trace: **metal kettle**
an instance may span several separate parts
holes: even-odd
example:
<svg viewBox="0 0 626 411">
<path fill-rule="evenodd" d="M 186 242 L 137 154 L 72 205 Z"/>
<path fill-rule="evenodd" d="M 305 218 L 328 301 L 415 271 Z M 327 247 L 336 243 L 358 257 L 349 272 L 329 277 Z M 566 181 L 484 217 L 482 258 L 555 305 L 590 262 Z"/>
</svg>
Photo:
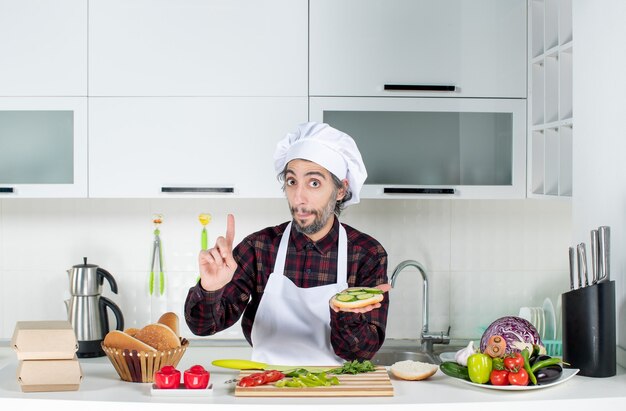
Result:
<svg viewBox="0 0 626 411">
<path fill-rule="evenodd" d="M 93 264 L 88 264 L 85 256 L 83 264 L 75 265 L 68 272 L 71 298 L 65 301 L 69 321 L 74 328 L 79 345 L 77 356 L 81 358 L 105 356 L 100 344 L 109 331 L 107 308 L 111 309 L 116 319 L 116 329 L 122 331 L 124 326 L 123 314 L 118 306 L 108 298 L 101 296 L 104 279 L 109 282 L 113 294 L 118 292 L 117 283 L 109 272 Z"/>
</svg>

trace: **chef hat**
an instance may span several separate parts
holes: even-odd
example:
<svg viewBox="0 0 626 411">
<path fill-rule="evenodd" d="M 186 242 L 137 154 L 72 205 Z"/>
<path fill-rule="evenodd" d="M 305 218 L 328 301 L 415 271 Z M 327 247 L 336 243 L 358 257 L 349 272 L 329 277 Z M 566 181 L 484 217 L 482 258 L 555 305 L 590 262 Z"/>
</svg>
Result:
<svg viewBox="0 0 626 411">
<path fill-rule="evenodd" d="M 354 140 L 348 135 L 323 123 L 310 122 L 301 124 L 295 131 L 286 135 L 277 145 L 274 157 L 275 172 L 281 173 L 288 162 L 294 159 L 302 159 L 312 161 L 325 168 L 341 180 L 347 179 L 353 197 L 344 203 L 345 206 L 360 202 L 359 194 L 367 175 L 363 160 Z"/>
</svg>

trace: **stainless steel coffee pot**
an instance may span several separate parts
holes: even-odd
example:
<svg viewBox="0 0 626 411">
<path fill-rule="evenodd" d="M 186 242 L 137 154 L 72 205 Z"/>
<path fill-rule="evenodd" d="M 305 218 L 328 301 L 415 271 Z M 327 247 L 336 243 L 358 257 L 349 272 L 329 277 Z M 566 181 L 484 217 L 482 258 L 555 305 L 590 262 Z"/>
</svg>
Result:
<svg viewBox="0 0 626 411">
<path fill-rule="evenodd" d="M 93 264 L 88 264 L 86 256 L 83 264 L 75 265 L 68 271 L 71 298 L 65 301 L 69 321 L 75 330 L 79 346 L 77 356 L 81 358 L 105 356 L 100 344 L 109 331 L 107 308 L 111 310 L 116 318 L 116 330 L 123 330 L 124 320 L 120 308 L 108 298 L 101 296 L 104 279 L 108 280 L 112 293 L 118 293 L 117 283 L 109 272 Z"/>
</svg>

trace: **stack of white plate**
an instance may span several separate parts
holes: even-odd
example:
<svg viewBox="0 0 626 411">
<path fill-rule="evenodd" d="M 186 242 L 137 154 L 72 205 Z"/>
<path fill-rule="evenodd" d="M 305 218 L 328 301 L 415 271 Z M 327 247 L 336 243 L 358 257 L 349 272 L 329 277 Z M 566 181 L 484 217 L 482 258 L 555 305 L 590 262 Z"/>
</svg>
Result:
<svg viewBox="0 0 626 411">
<path fill-rule="evenodd" d="M 554 306 L 549 298 L 546 298 L 542 307 L 521 307 L 518 316 L 527 320 L 536 328 L 542 340 L 555 340 L 557 337 L 557 331 L 560 327 L 557 323 Z"/>
<path fill-rule="evenodd" d="M 557 322 L 555 310 L 554 306 L 552 302 L 549 298 L 545 298 L 543 305 L 543 309 L 545 321 L 545 326 L 544 333 L 541 338 L 544 340 L 557 340 Z"/>
<path fill-rule="evenodd" d="M 521 307 L 519 313 L 519 317 L 523 318 L 530 322 L 536 329 L 542 339 L 544 334 L 545 324 L 545 318 L 543 308 L 537 307 Z"/>
</svg>

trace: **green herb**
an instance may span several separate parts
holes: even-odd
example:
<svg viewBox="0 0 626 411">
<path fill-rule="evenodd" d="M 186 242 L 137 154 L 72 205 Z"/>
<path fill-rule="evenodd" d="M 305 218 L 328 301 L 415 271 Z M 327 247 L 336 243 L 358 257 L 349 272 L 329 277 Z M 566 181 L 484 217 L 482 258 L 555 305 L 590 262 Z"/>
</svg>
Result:
<svg viewBox="0 0 626 411">
<path fill-rule="evenodd" d="M 334 374 L 356 374 L 370 372 L 375 371 L 375 366 L 371 361 L 367 360 L 360 361 L 358 360 L 354 360 L 343 363 L 342 367 L 333 369 L 328 371 L 329 373 Z"/>
</svg>

